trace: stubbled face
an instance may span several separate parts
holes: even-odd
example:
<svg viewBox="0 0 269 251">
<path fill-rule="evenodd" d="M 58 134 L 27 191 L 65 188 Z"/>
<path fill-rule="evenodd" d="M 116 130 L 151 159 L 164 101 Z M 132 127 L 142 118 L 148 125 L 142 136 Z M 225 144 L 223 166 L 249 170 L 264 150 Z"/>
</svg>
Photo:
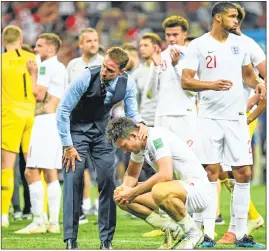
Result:
<svg viewBox="0 0 269 251">
<path fill-rule="evenodd" d="M 239 23 L 237 18 L 238 14 L 238 13 L 237 9 L 228 9 L 228 11 L 227 12 L 222 14 L 221 17 L 221 25 L 222 27 L 225 31 L 235 33 L 237 28 L 239 27 Z"/>
<path fill-rule="evenodd" d="M 129 138 L 122 139 L 118 139 L 115 143 L 116 147 L 121 149 L 125 152 L 132 152 L 137 153 L 142 149 L 142 145 L 140 140 L 137 139 L 139 138 L 132 136 L 127 137 Z"/>
<path fill-rule="evenodd" d="M 184 32 L 180 26 L 176 26 L 178 27 L 171 27 L 165 28 L 165 35 L 167 44 L 170 45 L 176 44 L 179 45 L 184 45 L 184 42 L 187 36 L 187 32 Z"/>
<path fill-rule="evenodd" d="M 79 46 L 82 50 L 84 55 L 91 57 L 97 54 L 99 49 L 99 41 L 98 34 L 95 32 L 88 32 L 84 33 L 82 38 L 80 42 L 79 41 Z"/>
<path fill-rule="evenodd" d="M 119 65 L 110 58 L 109 55 L 107 55 L 104 57 L 104 61 L 103 64 L 101 68 L 101 72 L 100 75 L 101 81 L 106 82 L 108 82 L 115 79 L 118 75 L 122 74 L 122 72 L 119 68 Z"/>
<path fill-rule="evenodd" d="M 46 60 L 49 56 L 50 49 L 51 50 L 52 50 L 51 46 L 53 46 L 49 44 L 46 39 L 38 39 L 35 46 L 34 50 L 35 54 L 39 54 L 40 56 L 41 61 L 42 61 Z"/>
<path fill-rule="evenodd" d="M 151 40 L 147 38 L 148 39 L 141 39 L 140 42 L 139 46 L 140 52 L 141 57 L 145 60 L 150 59 L 154 51 L 154 45 Z"/>
</svg>

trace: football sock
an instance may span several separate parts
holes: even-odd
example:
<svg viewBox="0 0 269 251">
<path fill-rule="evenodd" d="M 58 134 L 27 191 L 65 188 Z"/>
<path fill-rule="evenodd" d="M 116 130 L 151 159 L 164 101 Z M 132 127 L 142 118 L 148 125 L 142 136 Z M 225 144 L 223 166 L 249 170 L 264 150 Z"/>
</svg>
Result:
<svg viewBox="0 0 269 251">
<path fill-rule="evenodd" d="M 194 221 L 191 216 L 187 213 L 185 217 L 181 220 L 176 223 L 181 227 L 184 232 L 184 233 L 188 234 L 189 231 L 193 229 L 197 229 L 197 227 Z"/>
<path fill-rule="evenodd" d="M 198 229 L 201 229 L 203 224 L 203 217 L 202 213 L 193 213 L 193 216 L 192 217 L 197 226 Z"/>
<path fill-rule="evenodd" d="M 50 221 L 52 223 L 58 223 L 59 221 L 60 206 L 61 200 L 61 188 L 60 184 L 58 180 L 48 183 L 48 198 Z"/>
<path fill-rule="evenodd" d="M 213 189 L 211 190 L 213 191 L 212 195 L 212 199 L 207 208 L 204 210 L 203 215 L 204 233 L 205 234 L 207 234 L 213 241 L 214 239 L 215 227 L 215 223 L 217 207 L 218 196 L 217 191 L 217 182 L 210 182 L 212 186 Z"/>
<path fill-rule="evenodd" d="M 1 185 L 2 185 L 1 189 L 2 195 L 2 215 L 8 215 L 9 213 L 9 208 L 11 203 L 12 195 L 13 197 L 14 185 L 14 172 L 13 168 L 5 168 L 3 169 L 2 170 L 2 181 Z"/>
<path fill-rule="evenodd" d="M 164 230 L 164 229 L 168 227 L 171 231 L 175 231 L 178 227 L 176 223 L 174 223 L 170 217 L 161 217 L 160 214 L 157 213 L 153 211 L 145 220 L 147 223 L 155 228 Z"/>
<path fill-rule="evenodd" d="M 236 181 L 234 189 L 233 205 L 235 215 L 235 219 L 236 227 L 235 225 L 236 233 L 236 237 L 238 240 L 243 238 L 242 237 L 247 233 L 247 221 L 248 213 L 250 198 L 250 183 L 237 183 Z"/>
<path fill-rule="evenodd" d="M 235 217 L 234 210 L 233 206 L 234 208 L 233 199 L 233 191 L 231 194 L 230 210 L 230 222 L 229 226 L 228 231 L 229 232 L 235 233 L 236 229 L 235 228 Z"/>
<path fill-rule="evenodd" d="M 83 202 L 82 207 L 83 210 L 90 210 L 91 207 L 90 198 L 83 198 Z"/>
<path fill-rule="evenodd" d="M 44 219 L 43 218 L 43 211 L 44 193 L 44 187 L 41 181 L 39 181 L 29 185 L 30 198 L 31 202 L 31 210 L 33 214 L 34 218 L 34 221 L 38 223 L 43 223 Z"/>
</svg>

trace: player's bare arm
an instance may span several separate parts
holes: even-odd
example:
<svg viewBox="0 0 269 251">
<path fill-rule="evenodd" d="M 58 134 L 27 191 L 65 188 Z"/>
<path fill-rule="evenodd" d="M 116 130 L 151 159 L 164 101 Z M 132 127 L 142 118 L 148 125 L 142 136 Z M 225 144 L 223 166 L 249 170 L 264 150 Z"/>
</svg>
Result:
<svg viewBox="0 0 269 251">
<path fill-rule="evenodd" d="M 263 79 L 264 79 L 265 83 L 267 82 L 267 77 L 266 64 L 266 60 L 262 61 L 260 64 L 259 63 L 256 67 Z"/>
<path fill-rule="evenodd" d="M 256 89 L 256 92 L 260 94 L 260 98 L 261 100 L 266 98 L 266 87 L 264 83 L 257 77 L 251 64 L 249 64 L 247 65 L 242 67 L 242 74 L 244 82 L 251 88 Z"/>
<path fill-rule="evenodd" d="M 128 167 L 125 174 L 123 178 L 123 185 L 126 186 L 133 187 L 137 185 L 138 179 L 139 176 L 142 168 L 142 164 L 144 163 L 139 163 L 135 162 L 132 160 L 130 160 Z"/>
<path fill-rule="evenodd" d="M 249 125 L 251 123 L 261 115 L 266 109 L 266 99 L 263 99 L 259 101 L 258 105 L 254 111 L 247 117 L 247 124 Z"/>
<path fill-rule="evenodd" d="M 158 45 L 154 45 L 154 52 L 151 57 L 152 60 L 155 66 L 159 66 L 161 63 L 161 49 Z"/>
<path fill-rule="evenodd" d="M 213 82 L 214 81 L 201 81 L 194 78 L 196 71 L 191 69 L 183 69 L 182 76 L 182 82 L 181 82 L 183 90 L 200 91 L 212 90 L 219 91 L 225 91 L 229 90 L 232 86 L 232 82 L 229 80 L 217 80 Z"/>
<path fill-rule="evenodd" d="M 36 63 L 32 60 L 28 60 L 26 64 L 28 70 L 30 75 L 31 75 L 32 81 L 32 85 L 33 93 L 36 99 L 36 101 L 43 101 L 45 97 L 47 89 L 46 87 L 37 84 L 37 82 L 38 68 Z"/>
<path fill-rule="evenodd" d="M 173 168 L 172 159 L 173 158 L 170 156 L 165 157 L 161 158 L 155 162 L 158 170 L 158 172 L 144 182 L 139 184 L 134 188 L 135 190 L 135 197 L 141 194 L 151 191 L 152 187 L 156 184 L 161 182 L 165 182 L 173 180 Z"/>
</svg>

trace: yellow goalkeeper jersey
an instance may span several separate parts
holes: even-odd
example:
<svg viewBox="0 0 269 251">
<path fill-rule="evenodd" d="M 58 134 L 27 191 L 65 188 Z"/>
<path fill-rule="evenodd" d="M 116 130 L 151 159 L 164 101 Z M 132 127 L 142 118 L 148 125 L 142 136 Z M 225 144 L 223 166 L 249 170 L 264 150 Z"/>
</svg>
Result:
<svg viewBox="0 0 269 251">
<path fill-rule="evenodd" d="M 16 107 L 25 109 L 29 111 L 34 111 L 35 107 L 35 98 L 32 92 L 32 82 L 31 77 L 28 71 L 26 66 L 26 62 L 30 59 L 35 60 L 35 55 L 21 49 L 17 49 L 15 50 L 11 50 L 2 54 L 2 106 L 11 108 Z"/>
</svg>

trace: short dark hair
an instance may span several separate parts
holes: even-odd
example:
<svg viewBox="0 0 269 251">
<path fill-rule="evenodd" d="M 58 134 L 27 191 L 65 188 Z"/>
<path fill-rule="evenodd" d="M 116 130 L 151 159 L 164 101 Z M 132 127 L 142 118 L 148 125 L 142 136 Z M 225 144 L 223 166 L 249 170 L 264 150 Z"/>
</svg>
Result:
<svg viewBox="0 0 269 251">
<path fill-rule="evenodd" d="M 228 12 L 228 9 L 237 9 L 235 5 L 231 2 L 217 2 L 217 3 L 213 5 L 212 10 L 212 16 L 213 18 L 216 14 L 225 13 L 223 12 Z"/>
<path fill-rule="evenodd" d="M 162 25 L 164 29 L 167 28 L 171 28 L 180 26 L 184 32 L 188 31 L 189 26 L 188 21 L 184 18 L 180 16 L 169 16 L 171 17 L 167 17 L 163 22 Z"/>
<path fill-rule="evenodd" d="M 152 44 L 156 44 L 160 46 L 161 46 L 161 39 L 159 35 L 155 33 L 151 32 L 149 33 L 147 33 L 143 35 L 141 39 L 150 39 L 152 43 Z"/>
<path fill-rule="evenodd" d="M 121 70 L 126 67 L 127 64 L 129 60 L 129 56 L 128 55 L 122 48 L 118 47 L 111 47 L 111 48 L 107 50 L 106 55 L 107 55 L 120 66 L 120 70 Z"/>
<path fill-rule="evenodd" d="M 116 117 L 118 118 L 113 118 L 108 124 L 106 130 L 106 137 L 109 143 L 115 144 L 115 142 L 119 139 L 123 138 L 127 138 L 131 132 L 132 132 L 136 129 L 136 125 L 131 119 L 124 117 Z"/>
</svg>

